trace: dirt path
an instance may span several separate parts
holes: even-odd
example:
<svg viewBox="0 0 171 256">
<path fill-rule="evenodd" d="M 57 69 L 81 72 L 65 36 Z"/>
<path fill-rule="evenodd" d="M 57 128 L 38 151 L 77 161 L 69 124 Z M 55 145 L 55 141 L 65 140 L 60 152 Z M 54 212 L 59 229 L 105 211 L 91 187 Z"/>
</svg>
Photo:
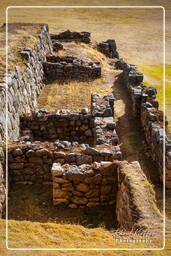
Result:
<svg viewBox="0 0 171 256">
<path fill-rule="evenodd" d="M 153 184 L 158 184 L 159 182 L 158 176 L 156 174 L 156 168 L 150 160 L 150 155 L 148 149 L 146 145 L 144 136 L 140 126 L 139 121 L 135 119 L 132 115 L 132 110 L 130 98 L 128 95 L 128 92 L 125 86 L 121 81 L 120 75 L 118 71 L 115 77 L 115 82 L 113 88 L 113 92 L 116 98 L 115 105 L 115 114 L 117 121 L 117 131 L 120 141 L 120 146 L 123 153 L 123 158 L 129 162 L 134 161 L 139 161 L 141 167 L 148 178 Z"/>
</svg>

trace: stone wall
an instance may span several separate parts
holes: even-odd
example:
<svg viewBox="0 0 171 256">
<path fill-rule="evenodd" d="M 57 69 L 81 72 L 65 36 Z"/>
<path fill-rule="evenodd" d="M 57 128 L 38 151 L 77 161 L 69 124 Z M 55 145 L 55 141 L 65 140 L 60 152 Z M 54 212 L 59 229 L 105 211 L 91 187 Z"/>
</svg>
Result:
<svg viewBox="0 0 171 256">
<path fill-rule="evenodd" d="M 95 116 L 96 132 L 97 140 L 97 144 L 102 144 L 107 143 L 110 145 L 118 145 L 119 141 L 118 134 L 117 136 L 116 129 L 116 123 L 114 119 L 114 98 L 113 94 L 101 97 L 100 95 L 93 93 L 91 96 L 91 113 Z M 117 159 L 122 159 L 122 154 L 119 146 L 117 146 L 117 152 L 119 157 L 120 154 L 120 158 Z"/>
<path fill-rule="evenodd" d="M 63 57 L 51 55 L 46 58 L 47 61 L 43 63 L 44 72 L 46 80 L 49 81 L 57 80 L 64 81 L 67 79 L 86 80 L 93 79 L 97 78 L 101 76 L 101 67 L 99 62 L 88 62 L 75 58 L 77 57 L 69 56 L 63 56 Z"/>
<path fill-rule="evenodd" d="M 84 145 L 84 144 L 80 146 L 76 141 L 72 143 L 67 141 L 57 141 L 53 143 L 46 142 L 42 142 L 24 143 L 25 144 L 17 143 L 9 147 L 8 155 L 9 175 L 10 183 L 12 184 L 17 182 L 27 184 L 31 184 L 38 183 L 42 184 L 47 182 L 51 182 L 52 178 L 51 173 L 51 168 L 53 163 L 69 164 L 77 166 L 87 164 L 91 164 L 94 162 L 108 161 L 112 161 L 121 158 L 117 151 L 117 148 L 114 146 L 110 149 L 106 146 L 101 147 L 99 146 L 92 147 Z"/>
<path fill-rule="evenodd" d="M 171 143 L 166 136 L 163 128 L 164 124 L 163 123 L 164 116 L 163 112 L 159 110 L 159 104 L 156 99 L 157 91 L 155 87 L 148 87 L 143 84 L 143 74 L 136 71 L 136 67 L 134 65 L 130 65 L 123 61 L 124 60 L 119 60 L 116 64 L 116 69 L 121 69 L 124 71 L 121 75 L 121 85 L 126 87 L 128 89 L 129 95 L 131 99 L 132 105 L 132 113 L 135 119 L 140 120 L 142 129 L 144 132 L 145 137 L 151 153 L 151 157 L 154 163 L 158 170 L 158 175 L 160 175 L 160 179 L 163 180 L 163 158 L 164 136 L 166 139 L 166 144 L 165 142 L 166 152 L 166 186 L 171 189 L 171 164 L 170 166 L 171 160 Z"/>
<path fill-rule="evenodd" d="M 5 141 L 6 137 L 6 133 L 5 129 L 6 125 L 6 101 L 8 114 L 7 118 L 8 136 L 8 140 L 16 140 L 19 135 L 19 118 L 21 114 L 25 113 L 29 113 L 36 109 L 37 101 L 37 97 L 39 94 L 41 89 L 44 85 L 42 81 L 44 77 L 44 73 L 43 68 L 42 61 L 45 61 L 46 57 L 52 50 L 52 45 L 48 30 L 48 25 L 43 25 L 37 24 L 41 31 L 38 35 L 35 35 L 38 40 L 33 49 L 27 48 L 23 49 L 19 54 L 23 59 L 23 63 L 22 67 L 16 66 L 14 70 L 8 71 L 8 76 L 3 78 L 0 84 L 0 145 Z M 0 217 L 4 208 L 5 198 L 4 174 L 3 165 L 3 160 L 0 156 Z M 6 100 L 6 89 L 7 91 L 7 98 Z M 15 23 L 11 25 L 15 27 Z M 10 61 L 8 64 L 10 65 Z M 24 24 L 21 25 L 24 26 Z"/>
<path fill-rule="evenodd" d="M 111 162 L 103 162 L 99 163 L 95 162 L 91 165 L 87 164 L 83 164 L 79 166 L 71 165 L 62 165 L 58 163 L 54 163 L 52 167 L 53 187 L 53 201 L 54 205 L 63 204 L 72 208 L 76 208 L 80 206 L 94 207 L 94 206 L 115 204 L 116 202 L 117 181 L 117 177 L 116 166 Z"/>
<path fill-rule="evenodd" d="M 8 130 L 8 135 L 9 139 L 14 140 L 19 136 L 19 116 L 24 113 L 29 113 L 36 109 L 36 99 L 39 94 L 41 89 L 44 85 L 42 82 L 44 75 L 42 61 L 45 61 L 46 56 L 52 49 L 51 41 L 49 36 L 48 29 L 48 25 L 42 25 L 41 33 L 39 35 L 39 41 L 34 47 L 34 49 L 24 49 L 21 53 L 22 57 L 27 60 L 27 64 L 22 66 L 26 66 L 24 70 L 17 65 L 13 71 L 9 71 L 7 79 L 7 85 L 4 77 L 4 83 L 0 83 L 0 110 L 1 114 L 0 119 L 0 141 L 5 139 L 5 131 L 6 99 L 5 95 L 6 91 L 6 87 L 8 87 L 8 116 L 7 120 Z"/>
<path fill-rule="evenodd" d="M 91 114 L 73 113 L 48 113 L 36 112 L 31 115 L 20 116 L 20 123 L 21 135 L 25 133 L 29 130 L 35 140 L 44 141 L 53 141 L 57 139 L 64 140 L 73 141 L 77 141 L 81 143 L 94 144 L 96 143 L 96 135 L 94 118 Z"/>
<path fill-rule="evenodd" d="M 114 40 L 108 39 L 110 40 L 104 41 L 97 43 L 97 50 L 101 52 L 106 56 L 110 58 L 119 58 L 119 55 L 117 51 L 117 48 L 115 40 Z"/>
<path fill-rule="evenodd" d="M 162 216 L 156 205 L 155 200 L 155 193 L 153 189 L 151 184 L 149 183 L 138 162 L 127 163 L 127 161 L 123 161 L 118 163 L 118 188 L 116 204 L 116 214 L 118 223 L 120 229 L 125 230 L 129 230 L 133 231 L 142 230 L 157 231 L 160 235 L 162 232 Z"/>
<path fill-rule="evenodd" d="M 90 43 L 90 37 L 91 33 L 87 32 L 75 32 L 68 30 L 65 31 L 60 33 L 56 35 L 55 34 L 51 34 L 51 38 L 54 42 L 55 40 L 62 41 L 66 41 L 64 42 L 71 41 L 87 43 Z"/>
</svg>

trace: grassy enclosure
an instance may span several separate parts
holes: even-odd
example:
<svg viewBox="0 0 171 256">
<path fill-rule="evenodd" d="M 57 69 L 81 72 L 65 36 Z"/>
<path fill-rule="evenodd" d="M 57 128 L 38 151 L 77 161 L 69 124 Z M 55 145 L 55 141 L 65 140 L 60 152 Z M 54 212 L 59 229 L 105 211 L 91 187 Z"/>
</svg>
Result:
<svg viewBox="0 0 171 256">
<path fill-rule="evenodd" d="M 9 22 L 18 22 L 47 23 L 50 29 L 50 33 L 58 33 L 68 29 L 78 31 L 90 31 L 92 34 L 92 40 L 97 41 L 105 40 L 110 38 L 116 40 L 120 56 L 130 63 L 134 64 L 139 66 L 139 70 L 143 72 L 145 76 L 145 83 L 149 86 L 155 86 L 158 90 L 157 97 L 160 103 L 161 108 L 163 108 L 163 77 L 162 56 L 163 38 L 162 25 L 163 13 L 162 9 L 77 9 L 73 8 L 69 9 L 21 9 L 9 9 Z M 42 210 L 46 214 L 45 206 L 40 205 L 40 201 L 35 199 L 35 204 L 27 206 L 24 210 L 23 218 L 14 219 L 18 212 L 23 210 L 25 202 L 29 201 L 28 190 L 25 197 L 21 197 L 20 206 L 16 206 L 17 212 L 10 212 L 11 219 L 9 221 L 9 247 L 52 247 L 81 247 L 85 248 L 90 247 L 125 247 L 132 246 L 125 243 L 121 245 L 116 243 L 112 234 L 104 228 L 104 223 L 100 220 L 98 224 L 93 228 L 83 224 L 81 219 L 77 222 L 62 221 L 59 217 L 56 223 L 51 223 L 55 220 L 46 218 L 38 223 L 38 217 L 42 216 Z M 81 108 L 89 107 L 90 103 L 90 96 L 91 92 L 95 92 L 104 95 L 111 92 L 114 79 L 111 66 L 108 64 L 109 60 L 101 54 L 85 45 L 81 44 L 80 52 L 77 51 L 78 57 L 82 56 L 94 60 L 94 55 L 96 55 L 95 60 L 102 62 L 103 71 L 102 78 L 89 83 L 82 82 L 78 83 L 74 81 L 63 85 L 54 82 L 46 87 L 41 94 L 39 98 L 39 107 L 44 107 L 49 111 L 63 108 L 75 111 Z M 171 236 L 170 223 L 169 219 L 171 219 L 170 194 L 167 193 L 166 203 L 167 217 L 167 226 L 166 249 L 159 251 L 105 251 L 67 251 L 51 252 L 43 251 L 8 251 L 5 247 L 5 221 L 0 219 L 0 227 L 2 234 L 0 241 L 0 253 L 2 256 L 35 255 L 43 255 L 52 256 L 56 255 L 77 256 L 91 255 L 118 256 L 130 255 L 134 256 L 138 255 L 147 256 L 164 256 L 169 255 L 171 248 Z M 171 125 L 171 87 L 170 83 L 171 77 L 170 67 L 171 61 L 171 53 L 170 49 L 171 41 L 171 5 L 169 1 L 152 0 L 148 1 L 139 0 L 138 5 L 164 5 L 167 9 L 166 45 L 167 49 L 166 58 L 166 111 Z M 1 9 L 0 23 L 4 23 L 5 7 L 9 5 L 80 5 L 88 5 L 91 3 L 86 0 L 81 1 L 75 0 L 71 2 L 66 0 L 61 2 L 53 1 L 48 2 L 44 0 L 40 1 L 27 0 L 27 3 L 22 0 L 8 0 L 0 3 Z M 115 1 L 93 0 L 90 5 L 137 5 L 137 1 Z M 0 52 L 1 56 L 4 55 L 4 38 L 2 38 Z M 19 197 L 22 192 L 22 188 L 17 188 L 13 196 Z M 133 247 L 149 247 L 149 244 L 139 243 Z M 157 200 L 161 210 L 162 208 L 162 200 L 161 198 Z M 33 213 L 37 216 L 35 221 L 29 218 Z M 10 38 L 14 43 L 15 49 L 15 38 Z M 132 139 L 132 134 L 128 134 L 129 139 Z M 133 144 L 136 151 L 136 144 L 133 140 Z M 86 222 L 89 223 L 89 216 L 87 216 Z M 31 191 L 34 198 L 34 191 Z M 16 205 L 12 205 L 14 210 Z"/>
</svg>

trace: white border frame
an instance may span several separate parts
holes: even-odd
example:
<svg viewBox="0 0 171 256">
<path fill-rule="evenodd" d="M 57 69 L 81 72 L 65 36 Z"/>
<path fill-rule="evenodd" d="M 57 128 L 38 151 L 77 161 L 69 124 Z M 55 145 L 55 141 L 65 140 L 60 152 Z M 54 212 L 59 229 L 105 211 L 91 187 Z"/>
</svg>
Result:
<svg viewBox="0 0 171 256">
<path fill-rule="evenodd" d="M 8 87 L 6 87 L 6 248 L 9 250 L 22 251 L 26 250 L 31 251 L 42 250 L 42 251 L 46 250 L 51 251 L 96 251 L 100 250 L 103 251 L 129 250 L 136 250 L 134 251 L 140 250 L 144 251 L 149 250 L 154 250 L 156 251 L 165 249 L 165 243 L 166 239 L 165 234 L 166 221 L 165 204 L 165 137 L 164 135 L 163 148 L 163 202 L 163 247 L 159 248 L 12 248 L 8 247 L 8 152 L 8 147 L 7 143 L 8 139 L 8 127 L 7 123 L 8 115 Z M 62 9 L 67 8 L 88 8 L 97 8 L 95 9 L 104 8 L 114 8 L 119 9 L 117 8 L 126 9 L 138 9 L 142 8 L 147 9 L 162 9 L 163 11 L 163 99 L 164 121 L 163 119 L 164 126 L 163 128 L 165 132 L 165 40 L 165 8 L 162 6 L 8 6 L 6 9 L 6 84 L 8 84 L 8 75 L 7 77 L 8 71 L 8 10 L 11 9 L 22 9 L 27 8 L 32 9 L 36 8 L 38 9 L 42 8 L 46 9 L 53 8 L 58 8 Z"/>
</svg>

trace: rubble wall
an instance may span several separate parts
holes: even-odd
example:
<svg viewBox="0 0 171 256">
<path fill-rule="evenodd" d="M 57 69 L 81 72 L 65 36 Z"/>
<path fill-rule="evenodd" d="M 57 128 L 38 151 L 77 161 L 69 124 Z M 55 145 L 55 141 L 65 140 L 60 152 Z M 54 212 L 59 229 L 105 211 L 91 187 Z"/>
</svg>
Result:
<svg viewBox="0 0 171 256">
<path fill-rule="evenodd" d="M 94 162 L 108 161 L 112 161 L 120 158 L 120 155 L 115 146 L 110 150 L 106 148 L 91 147 L 83 145 L 81 148 L 78 143 L 74 142 L 74 143 L 58 141 L 59 142 L 51 143 L 47 142 L 43 143 L 39 142 L 34 142 L 31 144 L 17 144 L 9 147 L 8 155 L 9 177 L 11 184 L 18 182 L 26 184 L 32 184 L 39 183 L 41 184 L 52 181 L 51 169 L 53 163 L 67 164 L 71 164 L 77 166 L 88 164 L 92 164 Z"/>
<path fill-rule="evenodd" d="M 88 62 L 75 58 L 77 57 L 70 56 L 66 56 L 62 57 L 56 56 L 50 55 L 52 56 L 47 56 L 46 61 L 47 62 L 43 62 L 44 73 L 46 78 L 47 82 L 55 80 L 63 81 L 72 79 L 79 80 L 89 80 L 97 78 L 101 76 L 101 67 L 99 62 Z"/>
<path fill-rule="evenodd" d="M 116 165 L 111 162 L 103 162 L 99 163 L 95 162 L 91 165 L 81 165 L 79 166 L 69 165 L 53 164 L 52 168 L 53 186 L 53 204 L 56 205 L 63 204 L 72 208 L 76 208 L 80 206 L 95 207 L 94 206 L 116 204 L 117 178 Z"/>
<path fill-rule="evenodd" d="M 20 119 L 20 127 L 21 135 L 26 130 L 30 130 L 33 136 L 34 140 L 45 141 L 53 141 L 57 139 L 71 141 L 77 141 L 81 143 L 94 144 L 96 143 L 96 135 L 94 117 L 90 114 L 69 113 L 71 114 L 45 113 L 41 114 L 38 112 L 31 115 L 23 116 Z"/>
</svg>

